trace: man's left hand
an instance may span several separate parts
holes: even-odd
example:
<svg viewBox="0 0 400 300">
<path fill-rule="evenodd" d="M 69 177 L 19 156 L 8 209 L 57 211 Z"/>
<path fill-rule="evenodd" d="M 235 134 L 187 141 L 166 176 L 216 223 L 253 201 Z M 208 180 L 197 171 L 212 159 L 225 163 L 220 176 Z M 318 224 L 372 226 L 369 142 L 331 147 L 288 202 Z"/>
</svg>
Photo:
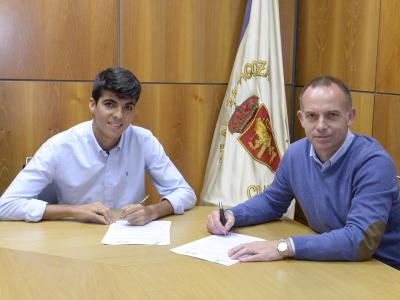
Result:
<svg viewBox="0 0 400 300">
<path fill-rule="evenodd" d="M 248 243 L 242 244 L 232 248 L 228 251 L 228 255 L 233 259 L 237 259 L 242 262 L 267 261 L 272 261 L 279 260 L 283 259 L 279 253 L 277 249 L 277 240 L 272 240 L 270 241 L 259 241 Z"/>
</svg>

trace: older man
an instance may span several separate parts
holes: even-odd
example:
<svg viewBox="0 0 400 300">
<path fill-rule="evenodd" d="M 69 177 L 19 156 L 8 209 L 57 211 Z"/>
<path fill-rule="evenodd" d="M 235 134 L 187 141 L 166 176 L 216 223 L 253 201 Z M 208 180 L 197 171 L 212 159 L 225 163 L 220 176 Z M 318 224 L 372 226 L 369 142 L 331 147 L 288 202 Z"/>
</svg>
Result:
<svg viewBox="0 0 400 300">
<path fill-rule="evenodd" d="M 260 194 L 233 208 L 225 213 L 227 221 L 224 227 L 220 222 L 218 210 L 213 212 L 208 217 L 208 228 L 211 233 L 224 234 L 233 226 L 243 226 L 267 222 L 281 217 L 289 205 L 292 198 L 296 197 L 304 212 L 310 227 L 318 234 L 306 236 L 281 237 L 282 239 L 251 243 L 240 245 L 230 250 L 229 255 L 233 258 L 243 261 L 271 261 L 292 257 L 296 259 L 317 260 L 345 260 L 354 261 L 365 260 L 373 257 L 400 270 L 400 196 L 396 181 L 396 174 L 393 162 L 387 153 L 377 141 L 370 137 L 354 134 L 349 129 L 355 116 L 355 111 L 352 107 L 351 95 L 346 85 L 336 78 L 325 76 L 314 79 L 305 86 L 300 96 L 301 109 L 297 114 L 307 137 L 290 145 L 280 164 L 273 183 Z"/>
</svg>

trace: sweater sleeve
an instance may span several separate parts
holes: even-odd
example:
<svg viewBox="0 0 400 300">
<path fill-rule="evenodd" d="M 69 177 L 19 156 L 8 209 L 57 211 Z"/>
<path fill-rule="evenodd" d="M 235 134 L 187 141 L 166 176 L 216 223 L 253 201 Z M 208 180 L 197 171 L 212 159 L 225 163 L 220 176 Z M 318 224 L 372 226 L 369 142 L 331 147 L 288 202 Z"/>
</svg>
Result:
<svg viewBox="0 0 400 300">
<path fill-rule="evenodd" d="M 355 173 L 353 177 L 352 192 L 353 196 L 350 207 L 344 227 L 320 234 L 307 236 L 292 236 L 295 247 L 295 258 L 299 259 L 316 260 L 349 260 L 354 261 L 370 259 L 376 251 L 383 236 L 390 213 L 393 201 L 398 195 L 395 172 L 394 166 L 390 158 L 381 151 L 377 151 L 363 163 Z"/>
<path fill-rule="evenodd" d="M 288 152 L 286 152 L 278 168 L 273 181 L 270 186 L 266 187 L 262 193 L 254 196 L 245 202 L 236 206 L 231 209 L 235 217 L 235 222 L 234 226 L 244 226 L 263 223 L 279 218 L 286 212 L 294 196 L 291 188 L 287 181 L 286 173 L 288 168 L 287 158 Z"/>
</svg>

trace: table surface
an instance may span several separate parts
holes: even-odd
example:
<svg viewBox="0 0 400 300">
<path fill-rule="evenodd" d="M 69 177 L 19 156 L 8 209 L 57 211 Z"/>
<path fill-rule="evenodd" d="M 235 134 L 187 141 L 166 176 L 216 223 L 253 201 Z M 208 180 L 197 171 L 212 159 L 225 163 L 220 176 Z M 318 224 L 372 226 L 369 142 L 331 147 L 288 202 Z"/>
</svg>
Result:
<svg viewBox="0 0 400 300">
<path fill-rule="evenodd" d="M 273 262 L 238 263 L 228 267 L 194 258 L 173 253 L 170 249 L 209 235 L 205 227 L 207 214 L 214 208 L 206 207 L 196 207 L 183 215 L 167 217 L 163 220 L 171 220 L 171 244 L 166 246 L 130 245 L 104 245 L 100 243 L 109 226 L 71 221 L 45 221 L 37 223 L 27 223 L 20 221 L 0 221 L 0 299 L 143 299 L 356 299 L 400 299 L 400 272 L 375 260 L 364 262 L 319 262 L 288 260 Z M 291 235 L 314 234 L 311 230 L 302 224 L 288 220 L 283 220 L 255 226 L 235 229 L 235 232 L 251 235 L 266 239 L 274 239 Z"/>
</svg>

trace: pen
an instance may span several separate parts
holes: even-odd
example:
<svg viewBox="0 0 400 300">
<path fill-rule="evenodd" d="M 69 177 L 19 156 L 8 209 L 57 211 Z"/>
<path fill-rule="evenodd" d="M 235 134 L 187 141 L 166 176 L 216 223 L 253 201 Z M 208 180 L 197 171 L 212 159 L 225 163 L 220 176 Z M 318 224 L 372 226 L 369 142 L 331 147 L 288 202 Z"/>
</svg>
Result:
<svg viewBox="0 0 400 300">
<path fill-rule="evenodd" d="M 142 204 L 148 199 L 150 195 L 148 194 L 137 204 Z"/>
<path fill-rule="evenodd" d="M 225 226 L 226 222 L 226 220 L 224 210 L 222 203 L 222 201 L 219 201 L 219 207 L 220 221 L 223 226 Z M 225 231 L 225 238 L 227 234 Z"/>
<path fill-rule="evenodd" d="M 131 210 L 130 209 L 126 207 L 122 210 L 121 217 L 121 219 L 125 219 L 126 217 L 127 212 Z M 141 201 L 135 204 L 136 203 L 132 203 L 136 205 L 137 204 L 142 204 L 148 199 L 150 195 L 148 193 Z M 130 206 L 129 204 L 128 206 Z"/>
<path fill-rule="evenodd" d="M 224 211 L 224 209 L 221 201 L 219 201 L 219 209 L 220 217 L 220 221 L 223 226 L 225 226 L 226 222 Z"/>
</svg>

